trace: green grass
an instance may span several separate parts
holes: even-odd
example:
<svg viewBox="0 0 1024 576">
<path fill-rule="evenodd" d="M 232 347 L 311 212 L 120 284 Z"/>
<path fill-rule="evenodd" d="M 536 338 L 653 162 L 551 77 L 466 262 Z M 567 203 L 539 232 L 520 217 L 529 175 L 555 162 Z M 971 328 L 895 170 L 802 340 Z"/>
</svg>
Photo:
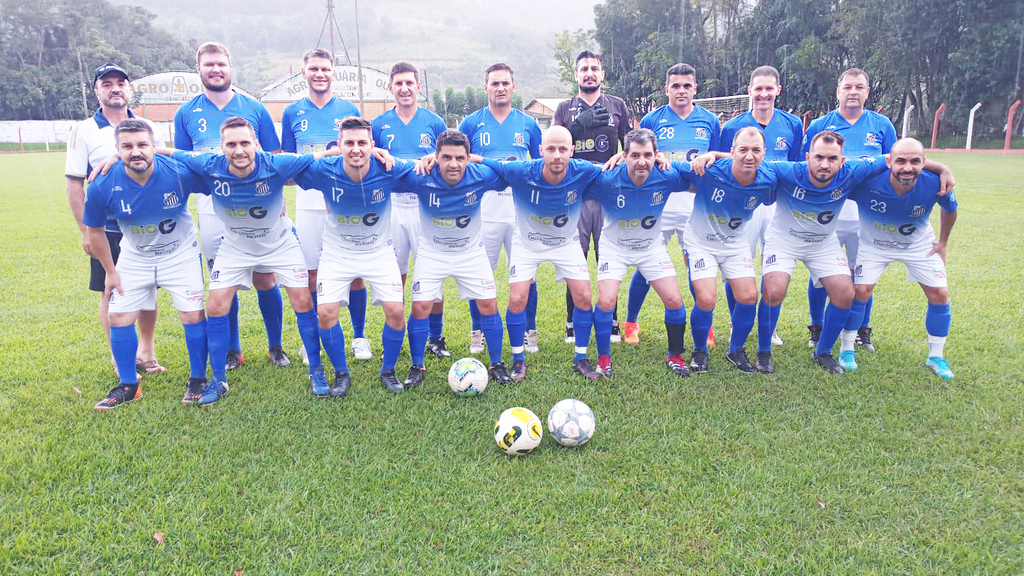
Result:
<svg viewBox="0 0 1024 576">
<path fill-rule="evenodd" d="M 873 321 L 879 353 L 860 353 L 860 371 L 834 378 L 811 366 L 806 342 L 806 272 L 799 268 L 782 319 L 775 377 L 745 376 L 727 367 L 721 346 L 712 351 L 711 373 L 683 380 L 666 373 L 660 302 L 649 297 L 641 318 L 643 346 L 614 345 L 615 378 L 588 385 L 569 373 L 570 349 L 560 338 L 565 293 L 546 264 L 541 274 L 541 354 L 531 357 L 529 380 L 470 399 L 454 398 L 445 384 L 446 363 L 429 361 L 428 382 L 420 389 L 393 397 L 376 382 L 377 361 L 353 362 L 354 386 L 345 401 L 312 399 L 303 368 L 272 369 L 263 358 L 265 340 L 253 293 L 243 294 L 242 327 L 247 364 L 232 374 L 232 392 L 219 404 L 198 410 L 179 403 L 188 369 L 182 331 L 166 294 L 161 293 L 157 350 L 169 372 L 145 378 L 143 399 L 104 415 L 90 408 L 115 383 L 95 316 L 96 295 L 85 290 L 87 265 L 64 197 L 61 154 L 1 155 L 0 224 L 7 232 L 0 267 L 5 286 L 0 316 L 0 572 L 227 573 L 363 572 L 412 573 L 681 573 L 686 572 L 941 573 L 1024 573 L 1024 344 L 1020 209 L 1024 156 L 933 154 L 956 171 L 961 210 L 948 252 L 954 319 L 947 354 L 958 377 L 942 382 L 925 369 L 924 297 L 899 266 L 890 267 L 878 288 Z M 599 417 L 596 437 L 582 449 L 560 449 L 547 437 L 534 456 L 513 460 L 495 449 L 491 423 L 507 406 L 528 406 L 544 419 L 550 406 L 566 396 L 583 399 Z M 468 314 L 450 287 L 446 331 L 454 349 L 466 349 Z M 291 312 L 286 313 L 285 346 L 295 360 L 300 343 Z M 379 353 L 380 310 L 372 310 L 367 329 Z M 722 302 L 715 317 L 720 341 L 729 332 Z M 398 370 L 409 367 L 405 351 Z"/>
</svg>

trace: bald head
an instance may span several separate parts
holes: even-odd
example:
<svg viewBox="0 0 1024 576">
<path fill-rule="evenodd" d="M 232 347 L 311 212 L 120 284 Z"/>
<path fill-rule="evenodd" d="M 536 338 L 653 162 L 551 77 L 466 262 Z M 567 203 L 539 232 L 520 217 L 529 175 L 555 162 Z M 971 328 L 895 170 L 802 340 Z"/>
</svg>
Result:
<svg viewBox="0 0 1024 576">
<path fill-rule="evenodd" d="M 924 167 L 925 159 L 923 143 L 913 138 L 906 138 L 896 141 L 891 149 L 887 161 L 890 171 L 890 183 L 899 192 L 904 192 L 914 186 Z"/>
<path fill-rule="evenodd" d="M 566 169 L 574 150 L 572 136 L 568 129 L 562 126 L 552 126 L 543 134 L 540 148 L 542 157 L 544 161 L 543 176 L 549 183 L 556 184 L 564 178 Z"/>
<path fill-rule="evenodd" d="M 892 146 L 891 153 L 904 152 L 921 154 L 923 157 L 924 153 L 924 145 L 917 139 L 908 137 L 896 141 Z"/>
</svg>

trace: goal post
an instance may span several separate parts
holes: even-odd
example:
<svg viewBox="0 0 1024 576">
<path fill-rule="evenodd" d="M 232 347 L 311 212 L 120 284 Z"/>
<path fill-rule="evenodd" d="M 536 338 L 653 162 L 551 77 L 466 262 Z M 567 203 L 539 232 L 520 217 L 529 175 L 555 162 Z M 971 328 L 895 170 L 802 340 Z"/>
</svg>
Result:
<svg viewBox="0 0 1024 576">
<path fill-rule="evenodd" d="M 710 111 L 718 116 L 720 124 L 723 124 L 731 118 L 744 112 L 751 108 L 751 98 L 747 93 L 738 95 L 708 98 L 700 98 L 694 99 L 694 103 Z"/>
</svg>

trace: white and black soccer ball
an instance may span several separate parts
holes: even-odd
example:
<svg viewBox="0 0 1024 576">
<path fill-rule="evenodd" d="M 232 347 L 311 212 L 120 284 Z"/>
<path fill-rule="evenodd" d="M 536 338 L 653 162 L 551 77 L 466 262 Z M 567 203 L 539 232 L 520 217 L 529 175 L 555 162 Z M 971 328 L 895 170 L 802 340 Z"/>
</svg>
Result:
<svg viewBox="0 0 1024 576">
<path fill-rule="evenodd" d="M 513 456 L 523 456 L 531 453 L 539 446 L 542 436 L 542 425 L 537 415 L 528 409 L 520 407 L 514 407 L 504 411 L 499 417 L 494 426 L 494 437 L 498 447 L 506 453 Z"/>
<path fill-rule="evenodd" d="M 582 445 L 589 441 L 595 432 L 596 424 L 595 417 L 591 409 L 584 402 L 574 399 L 565 399 L 556 403 L 549 412 L 547 420 L 548 428 L 550 434 L 558 444 L 569 447 Z"/>
<path fill-rule="evenodd" d="M 448 375 L 448 382 L 451 389 L 457 396 L 464 397 L 475 396 L 484 392 L 488 383 L 488 375 L 487 368 L 478 360 L 474 358 L 462 358 L 451 365 Z"/>
</svg>

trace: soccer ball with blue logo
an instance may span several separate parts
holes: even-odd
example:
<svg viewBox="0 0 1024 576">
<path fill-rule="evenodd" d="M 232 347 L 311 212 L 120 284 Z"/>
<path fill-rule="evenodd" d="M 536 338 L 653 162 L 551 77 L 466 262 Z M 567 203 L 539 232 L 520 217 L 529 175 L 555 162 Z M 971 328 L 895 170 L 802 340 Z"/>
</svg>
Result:
<svg viewBox="0 0 1024 576">
<path fill-rule="evenodd" d="M 595 432 L 596 422 L 592 410 L 584 402 L 574 399 L 564 399 L 555 404 L 548 413 L 548 431 L 558 444 L 569 447 L 582 445 L 589 441 Z"/>
<path fill-rule="evenodd" d="M 478 360 L 474 358 L 463 358 L 453 363 L 449 370 L 448 377 L 449 386 L 456 395 L 462 397 L 475 396 L 484 392 L 488 383 L 488 375 L 487 368 Z"/>
<path fill-rule="evenodd" d="M 494 426 L 494 437 L 499 449 L 512 456 L 522 456 L 532 453 L 540 444 L 542 437 L 542 427 L 539 418 L 530 409 L 519 407 L 514 407 L 506 410 L 500 415 Z"/>
</svg>

